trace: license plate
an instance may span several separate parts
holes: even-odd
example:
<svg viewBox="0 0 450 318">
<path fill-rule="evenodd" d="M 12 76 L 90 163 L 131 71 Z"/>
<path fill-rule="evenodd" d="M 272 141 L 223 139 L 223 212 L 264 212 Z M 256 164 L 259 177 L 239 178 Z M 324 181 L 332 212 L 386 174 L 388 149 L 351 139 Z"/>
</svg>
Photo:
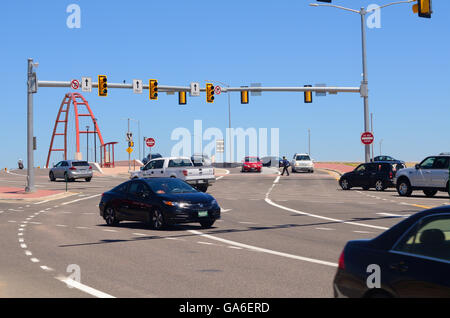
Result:
<svg viewBox="0 0 450 318">
<path fill-rule="evenodd" d="M 198 214 L 199 217 L 207 217 L 208 215 L 208 211 L 199 211 Z"/>
</svg>

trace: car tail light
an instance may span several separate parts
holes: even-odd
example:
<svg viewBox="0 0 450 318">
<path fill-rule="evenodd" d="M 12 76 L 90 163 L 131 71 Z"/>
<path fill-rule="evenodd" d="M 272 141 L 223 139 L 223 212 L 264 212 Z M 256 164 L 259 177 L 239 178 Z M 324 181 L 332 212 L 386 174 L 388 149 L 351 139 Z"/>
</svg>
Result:
<svg viewBox="0 0 450 318">
<path fill-rule="evenodd" d="M 92 170 L 92 166 L 89 166 L 89 170 Z"/>
<path fill-rule="evenodd" d="M 74 167 L 71 167 L 68 169 L 73 171 L 74 170 L 78 170 Z"/>
<path fill-rule="evenodd" d="M 183 170 L 183 174 L 184 176 L 188 176 L 188 171 L 187 170 Z"/>
<path fill-rule="evenodd" d="M 343 250 L 339 258 L 338 267 L 340 269 L 345 270 L 344 252 L 344 250 Z"/>
<path fill-rule="evenodd" d="M 393 172 L 390 172 L 389 174 L 389 178 L 392 179 L 393 179 Z"/>
</svg>

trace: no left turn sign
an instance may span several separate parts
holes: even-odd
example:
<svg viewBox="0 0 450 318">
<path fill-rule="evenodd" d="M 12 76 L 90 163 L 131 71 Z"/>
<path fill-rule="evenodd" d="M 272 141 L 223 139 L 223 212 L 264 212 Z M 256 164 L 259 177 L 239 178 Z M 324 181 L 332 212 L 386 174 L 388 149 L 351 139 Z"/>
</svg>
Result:
<svg viewBox="0 0 450 318">
<path fill-rule="evenodd" d="M 219 86 L 215 86 L 214 90 L 216 95 L 220 95 L 221 93 L 221 87 Z"/>
</svg>

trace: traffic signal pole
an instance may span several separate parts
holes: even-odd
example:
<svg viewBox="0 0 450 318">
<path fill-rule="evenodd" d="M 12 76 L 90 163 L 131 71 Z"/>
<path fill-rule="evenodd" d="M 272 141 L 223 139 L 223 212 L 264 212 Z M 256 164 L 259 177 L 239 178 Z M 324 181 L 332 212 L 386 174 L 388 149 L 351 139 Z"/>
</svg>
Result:
<svg viewBox="0 0 450 318">
<path fill-rule="evenodd" d="M 370 132 L 369 103 L 368 85 L 367 62 L 366 39 L 366 29 L 365 18 L 367 14 L 372 12 L 378 9 L 380 10 L 386 7 L 399 4 L 411 3 L 417 0 L 406 0 L 404 1 L 399 1 L 387 4 L 379 7 L 368 11 L 363 7 L 358 11 L 353 9 L 347 8 L 341 6 L 330 4 L 323 4 L 311 3 L 310 6 L 317 7 L 323 6 L 327 7 L 331 7 L 351 12 L 360 14 L 361 20 L 361 27 L 362 49 L 362 59 L 363 75 L 363 79 L 361 83 L 361 97 L 363 97 L 364 109 L 364 132 Z M 370 145 L 365 145 L 365 162 L 370 162 Z"/>
<path fill-rule="evenodd" d="M 363 80 L 360 87 L 365 87 L 365 91 L 363 95 L 364 111 L 364 132 L 370 132 L 369 110 L 368 82 L 367 65 L 366 39 L 366 32 L 365 17 L 367 12 L 365 8 L 361 8 L 360 12 L 361 20 L 361 26 L 362 48 L 362 58 L 363 76 Z M 370 145 L 365 145 L 365 163 L 370 162 Z"/>
<path fill-rule="evenodd" d="M 33 59 L 28 59 L 27 74 L 27 185 L 25 189 L 26 193 L 31 193 L 36 191 L 35 185 L 34 170 L 34 154 L 33 139 L 34 135 L 33 118 L 33 94 L 37 88 L 37 83 L 33 82 L 36 78 L 33 74 Z"/>
</svg>

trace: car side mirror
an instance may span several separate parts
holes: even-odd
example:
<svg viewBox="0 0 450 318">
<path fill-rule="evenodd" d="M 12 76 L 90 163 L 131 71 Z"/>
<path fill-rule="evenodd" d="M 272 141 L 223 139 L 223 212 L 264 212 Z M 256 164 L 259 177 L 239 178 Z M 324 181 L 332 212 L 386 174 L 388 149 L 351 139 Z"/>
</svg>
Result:
<svg viewBox="0 0 450 318">
<path fill-rule="evenodd" d="M 140 168 L 141 172 L 144 168 L 142 165 Z"/>
<path fill-rule="evenodd" d="M 420 169 L 420 165 L 418 164 L 416 164 L 415 167 L 415 169 Z"/>
</svg>

